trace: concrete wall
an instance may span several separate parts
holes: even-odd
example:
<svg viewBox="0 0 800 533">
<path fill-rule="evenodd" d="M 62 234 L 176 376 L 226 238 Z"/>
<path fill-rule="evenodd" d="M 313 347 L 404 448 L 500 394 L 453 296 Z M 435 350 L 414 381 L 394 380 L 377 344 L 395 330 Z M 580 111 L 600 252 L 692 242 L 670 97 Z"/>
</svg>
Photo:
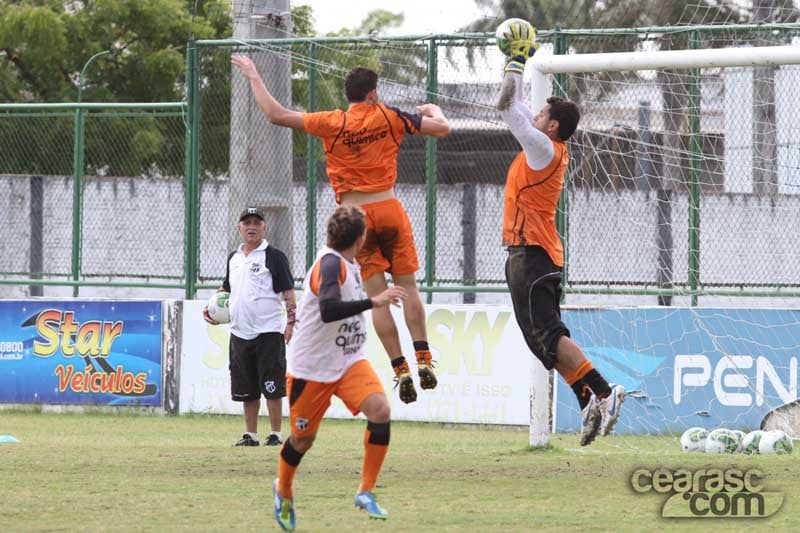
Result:
<svg viewBox="0 0 800 533">
<path fill-rule="evenodd" d="M 109 281 L 108 272 L 116 274 L 114 281 L 125 280 L 180 283 L 183 271 L 184 215 L 184 190 L 178 180 L 90 178 L 86 184 L 84 207 L 83 273 L 100 281 Z M 701 280 L 717 283 L 800 283 L 800 237 L 795 229 L 800 216 L 800 197 L 779 195 L 774 201 L 746 195 L 706 195 L 701 202 Z M 657 261 L 655 191 L 601 191 L 579 188 L 570 196 L 569 278 L 582 286 L 598 282 L 633 282 L 654 284 Z M 27 273 L 30 248 L 30 180 L 26 177 L 0 177 L 0 221 L 5 229 L 0 234 L 0 272 Z M 236 231 L 228 225 L 229 187 L 225 180 L 206 180 L 201 187 L 200 275 L 204 282 L 217 283 L 223 275 L 229 239 Z M 69 177 L 47 177 L 44 181 L 44 213 L 43 244 L 45 272 L 66 276 L 70 270 L 72 187 Z M 505 253 L 499 241 L 504 190 L 501 184 L 477 186 L 477 240 L 476 261 L 479 284 L 488 279 L 503 280 Z M 462 220 L 463 184 L 441 185 L 437 192 L 436 277 L 461 279 L 463 273 Z M 688 200 L 685 194 L 674 193 L 672 207 L 675 281 L 686 282 L 688 260 Z M 397 194 L 405 204 L 412 222 L 423 276 L 425 260 L 425 185 L 397 184 Z M 303 277 L 305 269 L 306 193 L 304 184 L 293 185 L 294 229 L 292 250 L 287 250 L 296 277 Z M 180 289 L 114 289 L 86 287 L 81 289 L 80 296 L 148 297 L 179 298 L 184 294 Z M 567 301 L 579 305 L 608 305 L 655 304 L 655 297 L 572 296 Z M 326 182 L 318 187 L 317 243 L 325 239 L 325 220 L 334 207 L 333 196 Z M 705 298 L 701 304 L 799 306 L 800 300 Z M 27 286 L 0 285 L 0 297 L 27 296 Z M 71 296 L 70 287 L 45 287 L 44 296 Z M 478 302 L 508 302 L 507 295 L 478 295 Z M 437 294 L 435 302 L 459 302 L 461 294 Z M 673 303 L 678 306 L 689 299 L 676 298 Z"/>
</svg>

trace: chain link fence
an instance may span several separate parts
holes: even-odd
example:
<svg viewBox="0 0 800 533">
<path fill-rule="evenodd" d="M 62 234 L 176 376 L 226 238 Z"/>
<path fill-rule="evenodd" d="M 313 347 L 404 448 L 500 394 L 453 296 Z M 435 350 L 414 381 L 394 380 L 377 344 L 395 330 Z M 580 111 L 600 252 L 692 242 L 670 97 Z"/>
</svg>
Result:
<svg viewBox="0 0 800 533">
<path fill-rule="evenodd" d="M 765 69 L 739 68 L 556 75 L 552 92 L 578 101 L 584 114 L 570 147 L 573 160 L 559 222 L 567 246 L 568 286 L 572 293 L 630 293 L 662 295 L 738 290 L 774 292 L 797 288 L 800 270 L 784 261 L 799 244 L 792 234 L 775 230 L 790 224 L 800 208 L 791 119 L 795 115 L 795 66 L 778 67 L 771 92 L 759 89 L 757 76 L 766 75 Z M 481 35 L 378 40 L 352 42 L 341 39 L 262 41 L 215 44 L 201 48 L 202 63 L 216 64 L 233 53 L 243 53 L 254 59 L 267 85 L 284 105 L 303 112 L 346 107 L 342 80 L 353 65 L 372 67 L 380 74 L 379 97 L 387 104 L 408 111 L 426 101 L 438 102 L 452 123 L 453 135 L 437 141 L 407 136 L 399 153 L 397 193 L 411 216 L 423 269 L 418 273 L 420 284 L 433 291 L 504 290 L 504 255 L 500 240 L 504 184 L 507 167 L 520 148 L 494 111 L 504 61 L 491 39 Z M 779 45 L 794 42 L 796 26 L 762 27 L 542 32 L 540 54 L 569 54 Z M 315 140 L 295 131 L 292 140 L 291 187 L 293 228 L 273 228 L 273 239 L 290 243 L 295 273 L 300 277 L 323 238 L 323 222 L 335 205 L 324 173 L 324 156 Z M 256 175 L 285 160 L 287 132 L 266 122 L 249 94 L 247 82 L 237 74 L 232 77 L 232 105 L 245 109 L 248 117 L 239 120 L 252 129 L 242 137 L 262 136 L 249 170 Z M 770 156 L 742 155 L 758 144 L 778 146 L 777 167 L 770 167 Z M 220 272 L 225 256 L 221 249 L 206 265 L 206 273 Z M 289 179 L 262 186 L 289 195 Z M 203 108 L 224 115 L 231 105 L 226 100 Z M 291 84 L 276 84 L 290 68 Z M 765 271 L 762 262 L 783 266 Z M 229 204 L 246 205 L 246 195 Z M 779 109 L 772 117 L 762 110 Z"/>
<path fill-rule="evenodd" d="M 324 222 L 336 205 L 325 172 L 325 158 L 319 139 L 270 124 L 255 103 L 247 81 L 229 66 L 233 52 L 251 56 L 274 97 L 299 112 L 346 108 L 342 81 L 351 67 L 364 66 L 379 72 L 379 97 L 388 105 L 410 112 L 425 101 L 440 104 L 454 132 L 442 140 L 407 135 L 400 150 L 396 192 L 411 217 L 420 260 L 419 283 L 428 293 L 464 293 L 464 301 L 474 301 L 474 293 L 505 293 L 501 222 L 506 171 L 520 148 L 494 110 L 504 62 L 491 37 L 483 34 L 376 39 L 325 38 L 248 41 L 198 41 L 189 45 L 186 113 L 170 110 L 85 112 L 85 142 L 77 264 L 74 237 L 75 109 L 57 112 L 0 110 L 0 131 L 6 147 L 0 156 L 0 190 L 9 201 L 4 215 L 17 233 L 2 237 L 1 281 L 22 284 L 28 278 L 184 287 L 187 294 L 217 287 L 225 273 L 225 258 L 239 243 L 235 225 L 244 206 L 258 206 L 268 214 L 268 240 L 288 253 L 296 279 L 301 280 L 325 236 Z M 558 222 L 566 244 L 567 286 L 569 294 L 629 294 L 666 299 L 687 294 L 800 295 L 800 269 L 794 261 L 800 242 L 790 229 L 800 217 L 797 126 L 800 73 L 795 66 L 589 73 L 553 76 L 553 94 L 570 97 L 581 106 L 583 117 L 570 146 L 572 161 Z M 540 32 L 540 54 L 572 54 L 784 45 L 797 40 L 797 25 Z M 36 212 L 35 175 L 44 182 L 42 267 L 35 270 L 31 218 Z"/>
<path fill-rule="evenodd" d="M 797 95 L 800 90 L 800 71 L 796 65 L 775 66 L 587 73 L 556 76 L 555 91 L 580 102 L 584 115 L 572 147 L 573 160 L 568 188 L 569 208 L 569 280 L 573 292 L 632 288 L 716 292 L 797 291 L 800 268 L 787 260 L 800 243 L 786 228 L 800 212 L 800 176 L 797 164 Z M 653 29 L 649 31 L 565 32 L 554 35 L 554 44 L 570 54 L 666 50 L 702 50 L 737 47 L 780 46 L 797 42 L 797 25 Z"/>
<path fill-rule="evenodd" d="M 256 64 L 270 91 L 283 105 L 302 112 L 348 107 L 344 95 L 344 78 L 352 67 L 365 66 L 379 72 L 379 96 L 385 104 L 412 113 L 422 103 L 438 102 L 450 120 L 454 133 L 446 139 L 436 140 L 406 135 L 399 153 L 396 193 L 411 218 L 420 261 L 419 282 L 430 290 L 459 290 L 461 286 L 489 285 L 489 290 L 505 291 L 499 225 L 502 214 L 502 190 L 508 165 L 519 150 L 515 140 L 499 121 L 494 108 L 501 55 L 485 36 L 475 39 L 455 38 L 417 39 L 356 42 L 334 39 L 201 43 L 197 64 L 214 68 L 235 53 L 248 55 Z M 200 257 L 200 280 L 215 282 L 224 271 L 226 252 L 236 246 L 235 217 L 245 205 L 256 205 L 268 212 L 268 239 L 288 252 L 295 276 L 301 279 L 325 236 L 325 220 L 335 207 L 334 196 L 327 179 L 321 142 L 313 137 L 269 124 L 255 103 L 245 77 L 233 73 L 230 94 L 201 92 L 202 112 L 200 131 L 207 131 L 207 125 L 230 121 L 230 130 L 211 128 L 224 136 L 214 141 L 203 138 L 203 147 L 209 141 L 216 155 L 203 161 L 200 172 L 203 194 L 200 219 L 228 224 L 221 233 L 201 232 Z M 221 191 L 228 179 L 228 193 Z M 200 78 L 209 77 L 201 68 Z"/>
<path fill-rule="evenodd" d="M 78 286 L 122 287 L 160 290 L 164 288 L 184 288 L 184 210 L 185 128 L 181 104 L 68 104 L 14 105 L 0 105 L 0 137 L 4 149 L 0 151 L 0 211 L 6 230 L 0 234 L 0 289 L 7 296 L 42 295 L 46 285 L 48 295 L 78 294 Z"/>
</svg>

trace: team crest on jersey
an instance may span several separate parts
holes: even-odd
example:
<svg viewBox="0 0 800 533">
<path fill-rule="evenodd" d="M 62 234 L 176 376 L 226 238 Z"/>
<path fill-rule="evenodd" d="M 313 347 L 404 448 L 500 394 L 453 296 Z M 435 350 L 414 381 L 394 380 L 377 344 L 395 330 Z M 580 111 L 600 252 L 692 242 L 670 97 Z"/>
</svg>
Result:
<svg viewBox="0 0 800 533">
<path fill-rule="evenodd" d="M 264 383 L 264 387 L 267 393 L 274 393 L 276 390 L 276 385 L 274 381 L 265 381 Z"/>
<path fill-rule="evenodd" d="M 297 430 L 302 431 L 308 428 L 308 420 L 303 418 L 297 418 L 295 424 Z"/>
<path fill-rule="evenodd" d="M 253 273 L 259 273 L 261 270 L 261 265 L 257 263 L 253 263 L 250 267 L 250 272 Z"/>
</svg>

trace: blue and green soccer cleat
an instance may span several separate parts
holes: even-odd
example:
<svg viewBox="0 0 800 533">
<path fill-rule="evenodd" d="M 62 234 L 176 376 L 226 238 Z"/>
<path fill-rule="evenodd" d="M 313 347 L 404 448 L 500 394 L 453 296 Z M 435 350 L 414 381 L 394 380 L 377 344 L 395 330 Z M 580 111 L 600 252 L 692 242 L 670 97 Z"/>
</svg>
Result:
<svg viewBox="0 0 800 533">
<path fill-rule="evenodd" d="M 279 495 L 278 490 L 278 479 L 276 478 L 273 483 L 274 507 L 276 520 L 282 529 L 288 531 L 294 530 L 296 525 L 294 508 L 293 506 L 293 498 L 284 498 Z"/>
<path fill-rule="evenodd" d="M 388 518 L 388 512 L 380 507 L 377 503 L 375 496 L 370 492 L 361 492 L 355 495 L 354 503 L 356 507 L 367 511 L 370 518 L 385 520 Z"/>
</svg>

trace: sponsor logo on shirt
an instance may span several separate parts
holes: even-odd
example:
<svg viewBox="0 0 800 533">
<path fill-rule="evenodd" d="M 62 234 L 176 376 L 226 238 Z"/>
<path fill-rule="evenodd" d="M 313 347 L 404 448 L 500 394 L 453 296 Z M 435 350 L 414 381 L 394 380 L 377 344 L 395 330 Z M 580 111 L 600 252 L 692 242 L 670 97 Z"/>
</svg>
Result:
<svg viewBox="0 0 800 533">
<path fill-rule="evenodd" d="M 365 128 L 355 131 L 345 131 L 343 134 L 343 144 L 352 150 L 359 151 L 361 145 L 374 143 L 387 137 L 388 133 L 388 129 L 383 127 L 369 129 Z"/>
<path fill-rule="evenodd" d="M 338 334 L 335 341 L 336 345 L 343 349 L 343 355 L 348 355 L 357 353 L 366 340 L 366 333 L 361 331 L 361 322 L 358 318 L 341 324 L 338 329 Z"/>
</svg>

